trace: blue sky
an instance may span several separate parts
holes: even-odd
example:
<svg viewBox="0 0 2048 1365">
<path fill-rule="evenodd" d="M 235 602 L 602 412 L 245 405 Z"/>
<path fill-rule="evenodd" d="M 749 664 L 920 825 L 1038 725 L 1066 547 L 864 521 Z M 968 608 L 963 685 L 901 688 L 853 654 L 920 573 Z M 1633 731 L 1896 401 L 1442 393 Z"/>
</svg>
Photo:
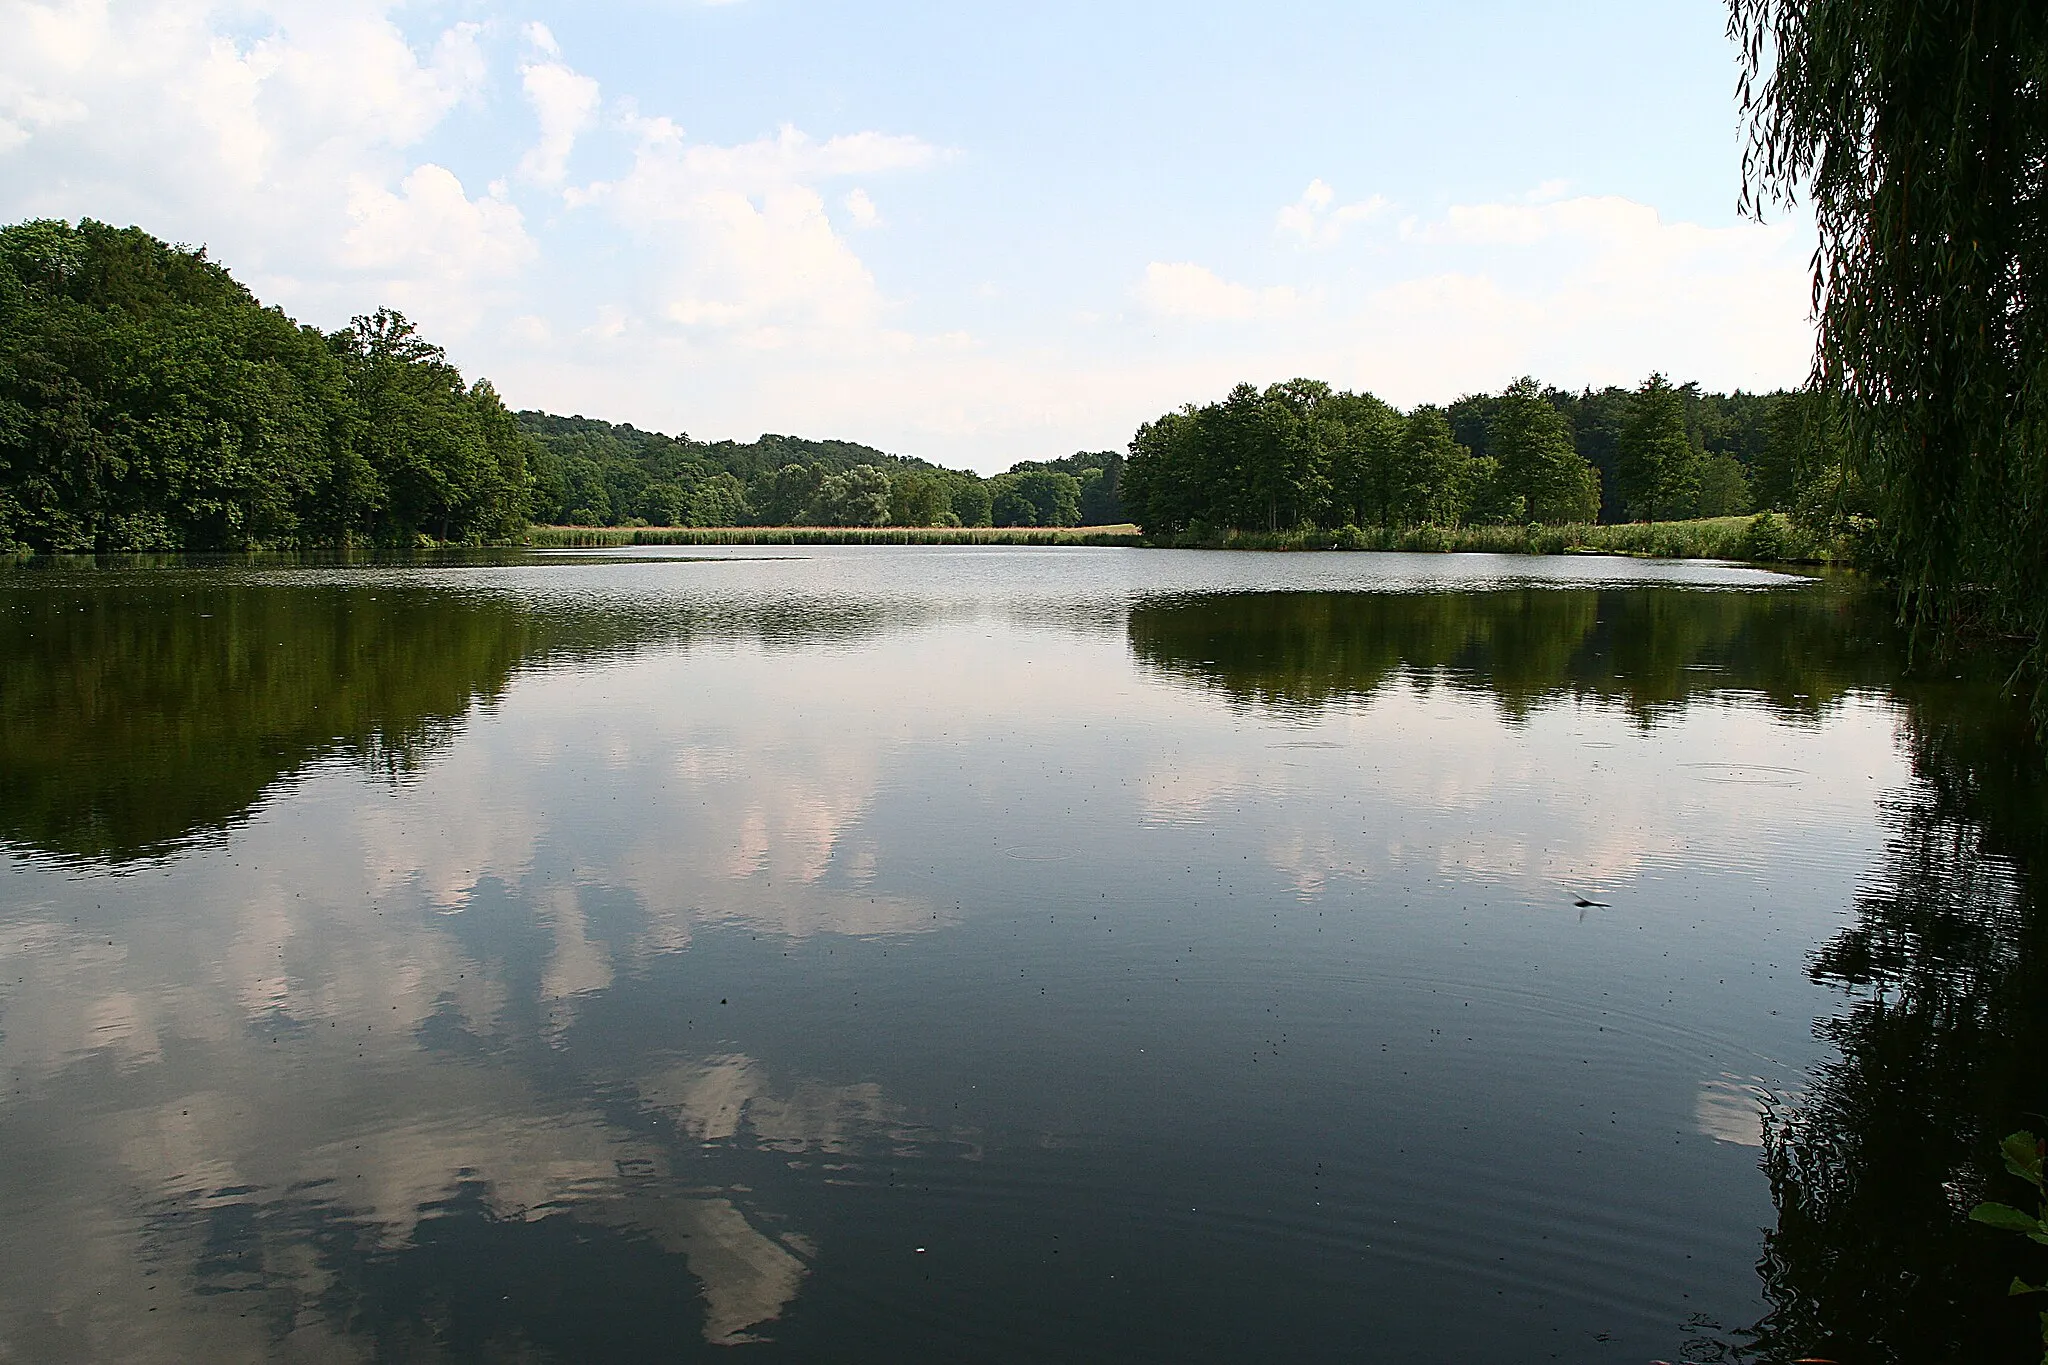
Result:
<svg viewBox="0 0 2048 1365">
<path fill-rule="evenodd" d="M 490 376 L 509 401 L 719 439 L 773 431 L 848 438 L 977 469 L 1125 443 L 1138 420 L 1246 381 L 1318 376 L 1408 405 L 1498 387 L 1524 372 L 1564 385 L 1635 383 L 1653 368 L 1719 388 L 1796 384 L 1810 353 L 1804 221 L 1751 225 L 1736 215 L 1740 153 L 1732 55 L 1716 0 L 1653 4 L 1023 5 L 656 0 L 612 5 L 0 0 L 0 216 L 96 216 L 209 247 L 267 300 L 325 327 L 386 302 L 404 309 L 472 375 Z"/>
</svg>

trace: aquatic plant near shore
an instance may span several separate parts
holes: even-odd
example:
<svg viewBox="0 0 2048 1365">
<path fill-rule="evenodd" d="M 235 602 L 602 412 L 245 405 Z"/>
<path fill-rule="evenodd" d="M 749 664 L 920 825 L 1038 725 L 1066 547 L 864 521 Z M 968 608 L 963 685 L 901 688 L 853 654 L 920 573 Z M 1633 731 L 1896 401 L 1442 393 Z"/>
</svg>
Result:
<svg viewBox="0 0 2048 1365">
<path fill-rule="evenodd" d="M 1265 550 L 1360 550 L 1518 554 L 1611 554 L 1650 558 L 1721 559 L 1763 563 L 1848 564 L 1858 559 L 1854 536 L 1825 537 L 1806 530 L 1781 513 L 1763 513 L 1753 517 L 1728 517 L 1653 523 L 1502 526 L 1418 527 L 1257 532 L 1192 532 L 1154 542 L 1175 547 Z"/>
<path fill-rule="evenodd" d="M 2008 1136 L 2001 1145 L 2007 1170 L 2034 1187 L 2040 1202 L 2038 1212 L 2032 1215 L 2012 1206 L 1992 1201 L 1981 1202 L 1969 1213 L 1972 1220 L 1994 1228 L 2018 1233 L 2041 1245 L 2048 1245 L 2048 1186 L 2044 1186 L 2043 1143 L 2031 1132 L 2021 1131 Z M 2030 1285 L 2015 1275 L 2008 1292 L 2013 1296 L 2048 1293 L 2048 1284 Z M 2044 1365 L 2048 1365 L 2048 1311 L 2040 1315 Z"/>
<path fill-rule="evenodd" d="M 922 527 L 656 527 L 622 528 L 548 526 L 531 528 L 526 542 L 536 548 L 603 548 L 633 546 L 752 545 L 1087 545 L 1136 546 L 1144 543 L 1135 526 L 1054 528 Z"/>
<path fill-rule="evenodd" d="M 655 545 L 816 545 L 875 544 L 1073 545 L 1281 551 L 1368 550 L 1419 553 L 1610 554 L 1649 558 L 1720 559 L 1759 563 L 1846 564 L 1857 561 L 1857 545 L 1852 536 L 1826 537 L 1810 532 L 1779 512 L 1754 516 L 1620 525 L 1437 526 L 1273 532 L 1195 531 L 1148 540 L 1132 525 L 1062 528 L 670 527 L 615 528 L 535 527 L 527 542 L 538 548 L 596 548 Z"/>
</svg>

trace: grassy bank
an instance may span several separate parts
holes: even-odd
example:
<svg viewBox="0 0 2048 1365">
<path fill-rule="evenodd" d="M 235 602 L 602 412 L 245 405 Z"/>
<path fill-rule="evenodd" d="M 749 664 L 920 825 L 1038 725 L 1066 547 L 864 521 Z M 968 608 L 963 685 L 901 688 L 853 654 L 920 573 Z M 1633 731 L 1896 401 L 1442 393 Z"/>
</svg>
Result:
<svg viewBox="0 0 2048 1365">
<path fill-rule="evenodd" d="M 641 545 L 848 545 L 861 544 L 1161 546 L 1171 548 L 1262 550 L 1361 550 L 1522 554 L 1609 554 L 1651 558 L 1714 559 L 1769 563 L 1837 564 L 1850 562 L 1853 548 L 1845 542 L 1824 540 L 1798 528 L 1780 513 L 1756 516 L 1610 525 L 1426 527 L 1192 534 L 1148 542 L 1133 525 L 1066 528 L 610 527 L 537 526 L 530 530 L 528 543 L 538 548 L 610 548 Z"/>
<path fill-rule="evenodd" d="M 1157 543 L 1175 547 L 1262 550 L 1361 550 L 1522 554 L 1608 554 L 1650 558 L 1715 559 L 1772 563 L 1829 564 L 1850 562 L 1853 548 L 1845 542 L 1824 540 L 1796 527 L 1783 514 L 1772 513 L 1751 517 L 1727 517 L 1684 521 L 1606 525 L 1425 527 L 1326 530 L 1274 533 L 1233 532 L 1204 535 L 1185 535 Z"/>
<path fill-rule="evenodd" d="M 695 528 L 681 527 L 586 527 L 536 526 L 531 529 L 528 542 L 536 548 L 599 548 L 644 545 L 843 545 L 872 544 L 1003 545 L 1092 545 L 1135 546 L 1143 543 L 1136 526 L 1127 525 L 1063 528 L 936 528 L 746 527 Z"/>
</svg>

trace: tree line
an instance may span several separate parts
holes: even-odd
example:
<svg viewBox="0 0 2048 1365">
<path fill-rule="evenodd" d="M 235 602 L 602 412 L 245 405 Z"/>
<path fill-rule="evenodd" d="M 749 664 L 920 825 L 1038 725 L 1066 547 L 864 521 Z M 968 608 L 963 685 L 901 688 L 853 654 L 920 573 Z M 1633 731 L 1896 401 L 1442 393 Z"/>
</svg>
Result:
<svg viewBox="0 0 2048 1365">
<path fill-rule="evenodd" d="M 752 443 L 694 441 L 578 417 L 509 411 L 487 380 L 470 381 L 400 313 L 383 308 L 329 334 L 266 306 L 205 252 L 94 221 L 37 220 L 0 228 L 0 551 L 105 552 L 478 542 L 516 537 L 529 524 L 1056 526 L 1120 521 L 1121 453 L 1084 452 L 1055 461 L 1022 463 L 991 479 L 850 443 L 768 435 Z"/>
<path fill-rule="evenodd" d="M 383 309 L 328 335 L 264 306 L 203 251 L 173 247 L 135 228 L 44 220 L 0 229 L 0 544 L 52 551 L 200 550 L 266 545 L 483 540 L 511 535 L 526 523 L 531 443 L 487 381 L 469 382 L 399 314 Z"/>
<path fill-rule="evenodd" d="M 1188 406 L 1142 425 L 1133 439 L 1121 489 L 1125 510 L 1151 536 L 1241 531 L 1674 520 L 1782 509 L 1811 524 L 1834 524 L 1866 510 L 1855 483 L 1845 473 L 1842 425 L 1833 403 L 1807 392 L 1712 394 L 1654 373 L 1634 390 L 1615 387 L 1573 393 L 1520 378 L 1498 394 L 1466 396 L 1445 407 L 1424 404 L 1405 413 L 1371 394 L 1338 390 L 1319 380 L 1298 379 L 1260 389 L 1241 383 L 1219 402 Z"/>
<path fill-rule="evenodd" d="M 533 516 L 538 521 L 559 525 L 758 526 L 1059 526 L 1112 524 L 1125 519 L 1118 494 L 1124 458 L 1119 452 L 1082 452 L 1050 462 L 1024 462 L 990 478 L 843 441 L 817 441 L 769 433 L 752 442 L 701 442 L 580 416 L 564 417 L 531 411 L 518 413 L 519 424 L 535 440 Z"/>
<path fill-rule="evenodd" d="M 531 521 L 576 525 L 1066 526 L 1136 521 L 1155 537 L 1235 530 L 1666 520 L 1783 507 L 1815 521 L 1865 510 L 1845 457 L 1845 426 L 1831 404 L 1797 393 L 1718 395 L 1653 376 L 1639 387 L 1570 393 L 1523 378 L 1498 393 L 1408 410 L 1311 380 L 1233 389 L 1221 402 L 1184 408 L 1141 426 L 1128 448 L 1017 464 L 989 478 L 852 443 L 767 434 L 752 442 L 704 442 L 586 418 L 509 411 L 487 380 L 469 381 L 399 313 L 382 309 L 328 334 L 264 306 L 216 261 L 133 228 L 42 220 L 0 229 L 0 545 L 59 552 L 237 549 L 265 546 L 454 543 L 515 538 Z"/>
</svg>

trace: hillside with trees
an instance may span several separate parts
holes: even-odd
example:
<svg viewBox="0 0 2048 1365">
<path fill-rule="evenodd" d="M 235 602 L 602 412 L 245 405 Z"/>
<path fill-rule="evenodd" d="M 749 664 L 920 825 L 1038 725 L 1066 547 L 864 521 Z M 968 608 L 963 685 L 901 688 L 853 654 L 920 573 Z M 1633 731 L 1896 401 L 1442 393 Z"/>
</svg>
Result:
<svg viewBox="0 0 2048 1365">
<path fill-rule="evenodd" d="M 510 412 L 488 380 L 470 381 L 401 314 L 383 308 L 329 334 L 264 305 L 206 252 L 168 244 L 139 229 L 41 219 L 0 229 L 0 548 L 50 552 L 202 551 L 278 547 L 471 543 L 515 538 L 533 521 L 590 525 L 1069 526 L 1089 517 L 1118 522 L 1121 454 L 1088 452 L 986 478 L 848 442 L 767 434 L 752 442 L 701 442 L 586 418 Z"/>
<path fill-rule="evenodd" d="M 1520 378 L 1498 394 L 1466 396 L 1443 408 L 1425 404 L 1404 412 L 1368 393 L 1352 393 L 1306 378 L 1259 389 L 1242 383 L 1218 402 L 1188 406 L 1141 426 L 1118 489 L 1127 514 L 1154 537 L 1322 529 L 1683 520 L 1779 509 L 1814 527 L 1840 525 L 1866 510 L 1846 469 L 1833 406 L 1803 393 L 1713 395 L 1654 373 L 1633 391 L 1616 387 L 1572 393 Z"/>
<path fill-rule="evenodd" d="M 381 310 L 328 335 L 264 306 L 205 253 L 171 246 L 135 229 L 37 220 L 0 230 L 0 542 L 46 551 L 224 550 L 257 545 L 442 542 L 502 538 L 526 524 L 531 444 L 487 381 L 469 382 L 398 313 Z"/>
<path fill-rule="evenodd" d="M 702 442 L 582 417 L 562 417 L 531 411 L 518 414 L 519 424 L 535 440 L 533 515 L 538 522 L 582 526 L 953 526 L 1046 527 L 1109 524 L 1125 520 L 1118 495 L 1124 458 L 1116 452 L 1085 452 L 1053 461 L 1021 463 L 991 479 L 854 443 L 768 434 L 752 442 Z"/>
<path fill-rule="evenodd" d="M 1866 513 L 1837 405 L 1801 393 L 1716 395 L 1654 374 L 1636 389 L 1564 391 L 1521 378 L 1500 392 L 1407 410 L 1311 379 L 1236 388 L 1216 403 L 1187 406 L 1141 426 L 1128 448 L 1019 463 L 990 478 L 854 443 L 769 434 L 750 442 L 696 440 L 583 417 L 509 411 L 487 379 L 471 382 L 400 314 L 382 309 L 326 334 L 265 305 L 205 253 L 87 220 L 29 222 L 0 230 L 0 545 L 53 553 L 479 542 L 515 538 L 532 522 L 581 526 L 1058 527 L 1136 522 L 1160 539 L 1217 532 L 1685 519 L 1780 508 L 1815 526 Z"/>
</svg>

